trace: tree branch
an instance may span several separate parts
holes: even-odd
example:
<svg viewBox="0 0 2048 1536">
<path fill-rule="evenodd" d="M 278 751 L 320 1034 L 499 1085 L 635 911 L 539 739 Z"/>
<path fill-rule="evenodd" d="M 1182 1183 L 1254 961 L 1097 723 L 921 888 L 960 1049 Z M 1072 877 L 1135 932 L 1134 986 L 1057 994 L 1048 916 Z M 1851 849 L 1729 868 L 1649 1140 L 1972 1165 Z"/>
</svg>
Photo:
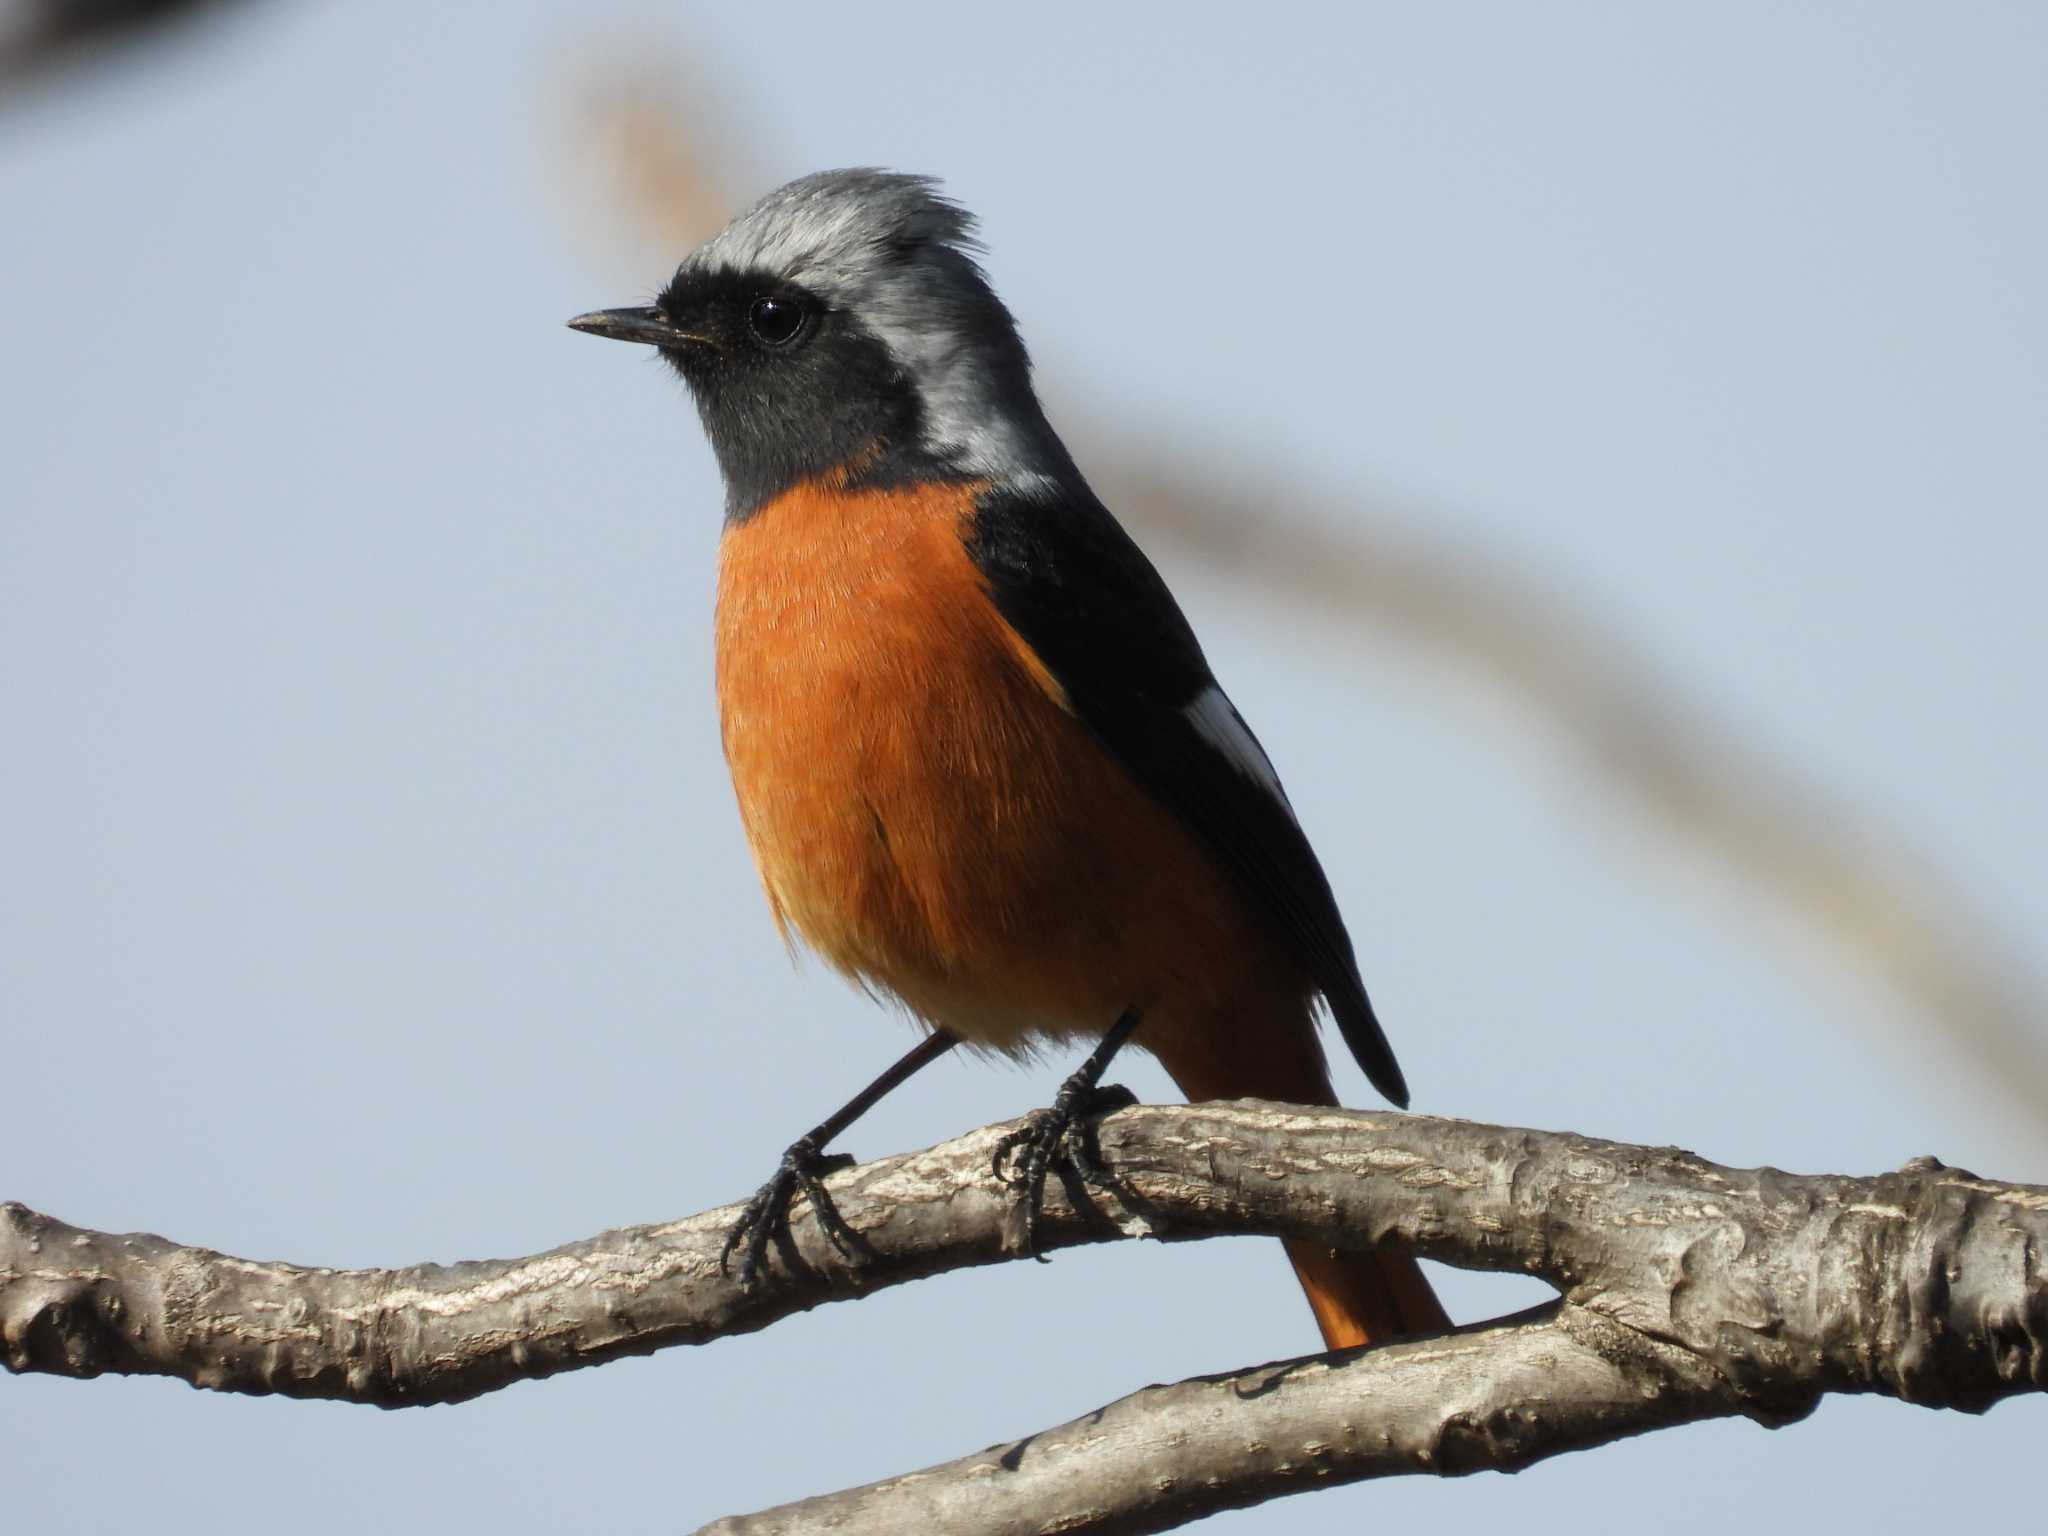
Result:
<svg viewBox="0 0 2048 1536">
<path fill-rule="evenodd" d="M 1211 1513 L 1321 1486 L 1399 1474 L 1514 1470 L 1548 1456 L 1665 1426 L 1738 1412 L 1681 1350 L 1657 1346 L 1582 1308 L 1554 1304 L 1522 1318 L 1441 1338 L 1297 1360 L 1145 1389 L 1065 1425 L 907 1476 L 712 1523 L 699 1536 L 790 1536 L 810 1532 L 970 1531 L 988 1536 L 1036 1536 L 1045 1531 L 1122 1536 L 1165 1530 Z"/>
<path fill-rule="evenodd" d="M 1248 1231 L 1395 1246 L 1462 1267 L 1529 1272 L 1558 1286 L 1559 1304 L 1451 1336 L 1147 1389 L 1072 1424 L 926 1472 L 721 1524 L 724 1531 L 949 1529 L 1145 1532 L 1309 1486 L 1405 1472 L 1497 1469 L 1677 1422 L 1737 1413 L 1777 1425 L 1803 1416 L 1824 1392 L 1874 1392 L 1973 1411 L 2048 1382 L 2048 1188 L 1993 1183 L 1925 1159 L 1872 1179 L 1720 1168 L 1684 1152 L 1431 1118 L 1253 1104 L 1123 1109 L 1095 1127 L 1118 1190 L 1075 1204 L 1072 1189 L 1051 1189 L 1041 1237 L 1051 1247 L 1145 1233 L 1169 1239 Z M 1011 1257 L 1015 1201 L 989 1168 L 1003 1125 L 833 1176 L 830 1191 L 868 1252 L 851 1262 L 824 1241 L 807 1206 L 761 1284 L 748 1293 L 718 1274 L 718 1246 L 736 1207 L 607 1234 L 526 1259 L 344 1272 L 241 1260 L 152 1238 L 83 1232 L 15 1205 L 0 1207 L 0 1347 L 10 1368 L 89 1377 L 104 1371 L 173 1375 L 207 1388 L 401 1405 L 460 1401 L 518 1380 L 762 1327 L 792 1312 L 931 1274 Z"/>
</svg>

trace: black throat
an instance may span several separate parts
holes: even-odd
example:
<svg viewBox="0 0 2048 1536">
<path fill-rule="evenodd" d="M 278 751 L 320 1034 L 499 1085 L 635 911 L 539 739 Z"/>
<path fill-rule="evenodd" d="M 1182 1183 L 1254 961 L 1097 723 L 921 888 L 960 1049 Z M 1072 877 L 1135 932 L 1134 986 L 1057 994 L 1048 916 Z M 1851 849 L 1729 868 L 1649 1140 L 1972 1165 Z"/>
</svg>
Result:
<svg viewBox="0 0 2048 1536">
<path fill-rule="evenodd" d="M 799 484 L 837 476 L 853 488 L 962 476 L 924 448 L 924 413 L 916 387 L 882 343 L 852 315 L 826 307 L 816 296 L 758 273 L 695 274 L 663 295 L 660 304 L 679 325 L 703 336 L 706 343 L 662 352 L 689 385 L 726 484 L 728 521 L 743 521 Z M 785 348 L 766 348 L 747 330 L 747 309 L 766 292 L 786 295 L 808 307 L 805 331 Z"/>
</svg>

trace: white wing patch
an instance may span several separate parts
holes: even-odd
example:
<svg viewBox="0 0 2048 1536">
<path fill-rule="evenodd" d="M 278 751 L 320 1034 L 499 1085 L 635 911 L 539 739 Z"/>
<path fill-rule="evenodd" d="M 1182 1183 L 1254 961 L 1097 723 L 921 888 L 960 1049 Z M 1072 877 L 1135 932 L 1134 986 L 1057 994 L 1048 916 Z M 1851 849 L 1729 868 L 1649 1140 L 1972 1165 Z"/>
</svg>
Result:
<svg viewBox="0 0 2048 1536">
<path fill-rule="evenodd" d="M 1212 684 L 1183 711 L 1200 736 L 1226 758 L 1242 774 L 1258 784 L 1295 820 L 1292 808 L 1269 759 L 1231 702 L 1219 687 Z"/>
</svg>

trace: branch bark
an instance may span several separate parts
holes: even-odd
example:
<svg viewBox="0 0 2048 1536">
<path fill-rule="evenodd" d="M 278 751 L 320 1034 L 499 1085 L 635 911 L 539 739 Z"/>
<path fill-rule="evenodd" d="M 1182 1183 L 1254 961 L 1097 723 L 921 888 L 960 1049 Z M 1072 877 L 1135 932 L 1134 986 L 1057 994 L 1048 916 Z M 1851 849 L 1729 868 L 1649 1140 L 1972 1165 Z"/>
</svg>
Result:
<svg viewBox="0 0 2048 1536">
<path fill-rule="evenodd" d="M 813 1530 L 1150 1531 L 1306 1487 L 1404 1472 L 1500 1469 L 1669 1424 L 1732 1414 L 1787 1424 L 1829 1392 L 1872 1392 L 1972 1411 L 2048 1383 L 2048 1188 L 1990 1182 L 1925 1158 L 1874 1179 L 1721 1168 L 1684 1152 L 1415 1116 L 1246 1104 L 1123 1109 L 1094 1128 L 1116 1190 L 1050 1189 L 1041 1238 L 1054 1247 L 1143 1233 L 1171 1240 L 1237 1231 L 1312 1237 L 1345 1246 L 1382 1242 L 1456 1265 L 1539 1275 L 1561 1292 L 1553 1306 L 1451 1335 L 1147 1389 L 1073 1423 L 938 1468 L 713 1526 L 728 1533 Z M 867 1251 L 855 1261 L 834 1252 L 805 1206 L 762 1283 L 747 1293 L 718 1273 L 718 1248 L 737 1207 L 602 1235 L 530 1258 L 389 1270 L 328 1270 L 242 1260 L 148 1236 L 85 1232 L 16 1205 L 0 1206 L 0 1347 L 12 1371 L 163 1374 L 218 1390 L 343 1399 L 389 1407 L 461 1401 L 515 1381 L 760 1328 L 790 1313 L 936 1273 L 1012 1257 L 1014 1200 L 989 1167 L 1001 1126 L 834 1175 L 830 1191 Z"/>
</svg>

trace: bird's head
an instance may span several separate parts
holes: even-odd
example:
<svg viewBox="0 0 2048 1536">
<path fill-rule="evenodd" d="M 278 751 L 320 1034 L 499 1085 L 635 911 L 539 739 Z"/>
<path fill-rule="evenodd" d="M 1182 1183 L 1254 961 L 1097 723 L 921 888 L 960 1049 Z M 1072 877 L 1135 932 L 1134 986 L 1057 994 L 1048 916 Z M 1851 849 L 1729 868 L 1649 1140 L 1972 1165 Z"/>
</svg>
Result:
<svg viewBox="0 0 2048 1536">
<path fill-rule="evenodd" d="M 687 381 L 726 480 L 729 516 L 742 519 L 797 483 L 844 473 L 877 479 L 953 477 L 1019 488 L 1072 471 L 1031 390 L 1028 358 L 1011 316 L 989 286 L 977 260 L 972 218 L 925 178 L 858 168 L 812 174 L 772 192 L 686 258 L 651 307 L 589 313 L 568 322 L 580 331 L 654 345 Z"/>
</svg>

